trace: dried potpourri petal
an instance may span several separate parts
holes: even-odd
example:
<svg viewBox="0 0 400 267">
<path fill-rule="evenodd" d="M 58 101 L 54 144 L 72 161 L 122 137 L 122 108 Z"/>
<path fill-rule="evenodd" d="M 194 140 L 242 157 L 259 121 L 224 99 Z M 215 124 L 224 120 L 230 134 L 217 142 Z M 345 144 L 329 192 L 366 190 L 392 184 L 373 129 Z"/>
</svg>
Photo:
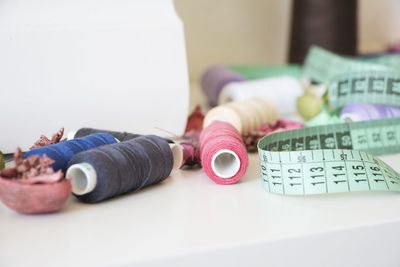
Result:
<svg viewBox="0 0 400 267">
<path fill-rule="evenodd" d="M 61 170 L 56 172 L 50 167 L 54 160 L 44 156 L 31 156 L 24 160 L 22 150 L 18 149 L 14 154 L 15 167 L 10 167 L 0 171 L 0 199 L 5 205 L 14 210 L 21 213 L 28 214 L 50 213 L 60 210 L 68 200 L 71 193 L 71 184 L 70 180 L 64 179 L 64 175 Z"/>
<path fill-rule="evenodd" d="M 53 135 L 51 139 L 50 139 L 44 135 L 41 135 L 39 139 L 34 144 L 30 149 L 38 148 L 41 147 L 53 144 L 59 143 L 61 140 L 63 136 L 64 132 L 64 128 L 61 128 L 59 131 L 54 134 Z"/>
<path fill-rule="evenodd" d="M 180 144 L 183 148 L 183 158 L 184 166 L 191 166 L 200 165 L 200 150 L 199 141 L 200 131 L 196 130 L 191 130 L 181 137 L 180 142 Z"/>
<path fill-rule="evenodd" d="M 27 158 L 28 159 L 23 159 L 23 155 L 22 150 L 18 148 L 14 154 L 14 158 L 15 166 L 11 167 L 5 169 L 0 171 L 0 175 L 2 178 L 20 180 L 24 183 L 32 184 L 41 183 L 54 183 L 60 181 L 63 177 L 63 173 L 60 171 L 56 172 L 51 168 L 51 164 L 55 162 L 46 156 L 33 155 Z"/>
<path fill-rule="evenodd" d="M 200 106 L 196 106 L 193 112 L 189 115 L 184 135 L 179 138 L 179 142 L 183 148 L 183 165 L 191 167 L 192 166 L 200 166 L 200 154 L 199 137 L 201 132 L 203 128 L 204 115 L 201 110 Z"/>
<path fill-rule="evenodd" d="M 186 134 L 192 131 L 192 130 L 201 131 L 203 127 L 204 115 L 199 105 L 197 105 L 194 110 L 189 116 L 187 122 L 185 133 Z"/>
<path fill-rule="evenodd" d="M 245 144 L 246 148 L 248 152 L 256 152 L 257 150 L 257 144 L 260 139 L 265 136 L 271 133 L 275 132 L 296 129 L 301 128 L 304 126 L 302 124 L 296 121 L 284 119 L 279 119 L 276 123 L 272 125 L 267 123 L 261 125 L 261 126 L 247 134 L 242 135 L 243 140 Z"/>
</svg>

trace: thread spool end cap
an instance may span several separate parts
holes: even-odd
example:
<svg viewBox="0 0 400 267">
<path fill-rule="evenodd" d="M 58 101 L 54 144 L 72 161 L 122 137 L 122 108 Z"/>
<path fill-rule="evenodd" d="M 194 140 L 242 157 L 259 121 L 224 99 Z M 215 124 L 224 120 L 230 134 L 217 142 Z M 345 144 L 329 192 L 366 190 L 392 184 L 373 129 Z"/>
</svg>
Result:
<svg viewBox="0 0 400 267">
<path fill-rule="evenodd" d="M 71 179 L 72 188 L 72 192 L 76 195 L 84 195 L 89 193 L 93 191 L 96 186 L 97 182 L 97 175 L 96 171 L 91 164 L 85 163 L 75 164 L 70 166 L 67 171 L 66 174 L 67 179 Z"/>
<path fill-rule="evenodd" d="M 217 152 L 217 153 L 213 155 L 211 165 L 212 170 L 213 170 L 216 175 L 223 179 L 227 179 L 232 177 L 236 175 L 239 171 L 241 164 L 240 160 L 238 156 L 234 151 L 227 149 L 222 149 Z"/>
</svg>

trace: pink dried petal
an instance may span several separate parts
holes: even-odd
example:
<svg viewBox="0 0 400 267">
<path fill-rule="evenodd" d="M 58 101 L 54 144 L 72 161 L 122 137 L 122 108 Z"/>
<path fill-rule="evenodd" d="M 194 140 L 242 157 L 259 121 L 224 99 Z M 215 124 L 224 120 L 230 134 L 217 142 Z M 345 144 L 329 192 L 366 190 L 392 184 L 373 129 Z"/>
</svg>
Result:
<svg viewBox="0 0 400 267">
<path fill-rule="evenodd" d="M 50 167 L 54 162 L 54 160 L 50 158 L 45 155 L 40 158 L 40 164 L 39 164 L 42 169 L 45 169 Z"/>
<path fill-rule="evenodd" d="M 271 125 L 266 123 L 261 125 L 255 130 L 247 134 L 242 136 L 248 152 L 256 152 L 257 150 L 257 146 L 258 142 L 261 138 L 270 134 L 276 132 L 287 130 L 295 129 L 303 127 L 304 126 L 300 123 L 295 121 L 284 119 L 280 119 L 273 125 Z"/>
<path fill-rule="evenodd" d="M 23 159 L 23 153 L 21 149 L 19 148 L 17 148 L 16 152 L 14 154 L 14 161 L 17 165 L 18 164 L 22 163 Z"/>
<path fill-rule="evenodd" d="M 29 180 L 33 179 L 33 181 L 27 183 L 36 183 L 35 181 L 39 180 L 41 182 L 51 181 L 55 179 L 54 172 L 50 166 L 54 161 L 46 156 L 41 157 L 37 155 L 33 155 L 26 159 L 22 159 L 22 151 L 18 148 L 14 155 L 15 167 L 11 167 L 4 170 L 0 172 L 0 176 L 10 179 L 23 180 Z M 51 178 L 45 178 L 49 176 Z M 43 178 L 36 178 L 41 177 Z"/>
<path fill-rule="evenodd" d="M 25 184 L 32 184 L 47 183 L 45 184 L 51 183 L 55 183 L 63 179 L 64 177 L 63 173 L 61 171 L 57 171 L 57 172 L 50 174 L 43 174 L 33 177 L 28 178 L 30 179 L 17 179 L 14 181 Z"/>
<path fill-rule="evenodd" d="M 30 165 L 30 166 L 34 166 L 38 164 L 40 159 L 40 156 L 38 155 L 32 155 L 30 156 L 26 159 L 27 161 Z"/>
<path fill-rule="evenodd" d="M 22 173 L 21 174 L 30 170 L 30 166 L 24 163 L 20 163 L 22 164 L 18 164 L 16 167 L 18 173 Z"/>
<path fill-rule="evenodd" d="M 18 173 L 16 168 L 14 167 L 9 167 L 11 168 L 7 168 L 0 171 L 0 176 L 4 178 L 13 178 L 17 176 L 17 172 Z"/>
<path fill-rule="evenodd" d="M 64 132 L 64 128 L 62 127 L 59 131 L 52 136 L 51 140 L 52 144 L 54 144 L 59 143 L 63 136 Z"/>
<path fill-rule="evenodd" d="M 187 123 L 184 135 L 185 133 L 185 135 L 189 132 L 194 130 L 197 131 L 201 131 L 203 127 L 204 115 L 201 110 L 199 104 L 189 116 L 187 122 Z"/>
<path fill-rule="evenodd" d="M 60 130 L 53 135 L 51 139 L 50 139 L 44 135 L 41 135 L 39 139 L 40 140 L 37 140 L 31 148 L 31 149 L 38 148 L 49 145 L 58 143 L 62 139 L 64 132 L 64 128 L 61 128 Z"/>
<path fill-rule="evenodd" d="M 34 177 L 38 175 L 39 175 L 39 170 L 38 170 L 34 168 L 33 168 L 29 170 L 30 171 L 26 173 L 27 177 L 25 178 L 29 178 Z"/>
</svg>

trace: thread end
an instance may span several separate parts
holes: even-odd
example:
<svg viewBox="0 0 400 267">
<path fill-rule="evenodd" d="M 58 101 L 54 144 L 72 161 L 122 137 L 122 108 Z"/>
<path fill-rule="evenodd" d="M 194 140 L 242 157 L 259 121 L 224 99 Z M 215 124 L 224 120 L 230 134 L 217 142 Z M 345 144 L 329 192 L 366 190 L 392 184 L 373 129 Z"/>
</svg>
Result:
<svg viewBox="0 0 400 267">
<path fill-rule="evenodd" d="M 89 193 L 93 191 L 96 186 L 97 182 L 97 175 L 96 171 L 91 164 L 85 163 L 75 164 L 70 166 L 67 171 L 66 174 L 67 179 L 71 179 L 72 188 L 72 192 L 77 195 L 84 195 Z"/>
<path fill-rule="evenodd" d="M 222 149 L 217 152 L 212 158 L 211 167 L 214 173 L 219 177 L 223 179 L 227 179 L 232 177 L 236 175 L 239 171 L 241 164 L 240 160 L 238 156 L 234 151 L 227 149 Z"/>
</svg>

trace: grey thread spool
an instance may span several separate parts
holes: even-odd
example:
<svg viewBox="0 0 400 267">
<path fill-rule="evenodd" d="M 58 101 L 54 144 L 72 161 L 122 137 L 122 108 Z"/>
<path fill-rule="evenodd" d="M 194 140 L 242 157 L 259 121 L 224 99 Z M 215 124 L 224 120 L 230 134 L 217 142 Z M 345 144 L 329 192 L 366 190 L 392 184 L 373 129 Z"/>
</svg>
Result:
<svg viewBox="0 0 400 267">
<path fill-rule="evenodd" d="M 294 0 L 292 5 L 292 14 L 290 43 L 289 62 L 294 63 L 302 64 L 305 56 L 310 46 L 317 45 L 336 53 L 351 56 L 356 55 L 357 51 L 357 0 Z"/>
<path fill-rule="evenodd" d="M 73 157 L 69 163 L 69 167 L 67 171 L 66 177 L 72 179 L 73 191 L 76 197 L 81 201 L 88 203 L 96 203 L 125 193 L 137 191 L 144 187 L 161 182 L 168 177 L 173 168 L 174 162 L 174 155 L 167 141 L 157 136 L 148 135 L 112 145 L 108 145 L 87 151 L 79 153 Z"/>
</svg>

